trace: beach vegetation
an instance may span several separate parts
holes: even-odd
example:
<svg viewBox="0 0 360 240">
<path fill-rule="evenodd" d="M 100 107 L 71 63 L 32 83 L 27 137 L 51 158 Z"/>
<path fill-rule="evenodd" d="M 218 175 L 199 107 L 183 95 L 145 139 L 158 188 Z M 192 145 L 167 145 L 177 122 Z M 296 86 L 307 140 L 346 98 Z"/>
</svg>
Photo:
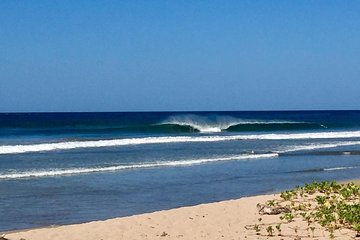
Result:
<svg viewBox="0 0 360 240">
<path fill-rule="evenodd" d="M 294 217 L 295 216 L 291 213 L 286 213 L 279 218 L 282 220 L 287 220 L 285 221 L 289 222 L 293 221 Z"/>
<path fill-rule="evenodd" d="M 275 202 L 276 204 L 275 200 L 268 200 L 266 203 L 266 205 L 271 206 L 275 206 Z"/>
<path fill-rule="evenodd" d="M 280 223 L 275 226 L 278 232 L 278 236 L 281 236 L 281 223 Z"/>
<path fill-rule="evenodd" d="M 353 183 L 343 184 L 339 184 L 334 181 L 330 181 L 319 182 L 313 181 L 302 186 L 298 186 L 293 189 L 280 193 L 280 199 L 269 200 L 264 204 L 258 204 L 259 208 L 259 213 L 263 215 L 274 215 L 279 214 L 281 222 L 274 226 L 268 225 L 266 229 L 268 236 L 273 236 L 275 229 L 280 237 L 287 223 L 293 222 L 298 219 L 305 220 L 308 226 L 302 230 L 310 231 L 313 238 L 315 235 L 315 229 L 320 228 L 324 231 L 327 231 L 329 239 L 335 238 L 336 234 L 341 234 L 338 230 L 345 229 L 349 229 L 355 231 L 356 237 L 360 237 L 360 187 Z M 293 228 L 296 235 L 300 229 L 299 225 Z M 258 224 L 255 228 L 258 236 L 260 233 L 260 228 Z M 265 219 L 259 218 L 259 222 L 263 220 L 263 225 L 267 225 Z"/>
<path fill-rule="evenodd" d="M 315 226 L 310 226 L 309 229 L 310 229 L 312 233 L 312 237 L 314 237 L 315 233 L 314 235 L 315 231 Z"/>
<path fill-rule="evenodd" d="M 298 186 L 291 190 L 284 191 L 280 195 L 284 202 L 291 201 L 291 203 L 285 205 L 291 209 L 291 213 L 285 213 L 280 216 L 280 219 L 290 222 L 296 217 L 300 217 L 308 223 L 308 227 L 312 223 L 318 223 L 330 233 L 330 239 L 334 234 L 334 230 L 345 228 L 351 229 L 359 233 L 360 231 L 360 187 L 354 183 L 342 184 L 338 184 L 334 181 L 330 182 L 314 182 L 306 184 L 303 186 Z M 311 226 L 310 228 L 314 236 L 315 226 Z"/>
<path fill-rule="evenodd" d="M 261 230 L 259 226 L 260 225 L 255 224 L 254 227 L 254 231 L 255 229 L 256 234 L 259 234 Z"/>
<path fill-rule="evenodd" d="M 268 234 L 268 236 L 273 236 L 274 230 L 272 226 L 271 225 L 267 227 L 266 230 Z"/>
</svg>

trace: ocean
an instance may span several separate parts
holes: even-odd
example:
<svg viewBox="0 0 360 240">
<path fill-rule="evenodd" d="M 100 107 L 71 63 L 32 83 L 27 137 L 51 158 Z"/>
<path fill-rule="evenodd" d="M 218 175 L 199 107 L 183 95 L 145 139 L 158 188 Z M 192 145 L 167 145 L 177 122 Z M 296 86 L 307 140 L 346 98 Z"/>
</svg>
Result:
<svg viewBox="0 0 360 240">
<path fill-rule="evenodd" d="M 261 111 L 257 112 L 131 112 L 97 113 L 0 113 L 0 230 L 4 231 L 62 224 L 78 223 L 136 214 L 274 192 L 312 181 L 353 179 L 360 177 L 360 111 Z"/>
</svg>

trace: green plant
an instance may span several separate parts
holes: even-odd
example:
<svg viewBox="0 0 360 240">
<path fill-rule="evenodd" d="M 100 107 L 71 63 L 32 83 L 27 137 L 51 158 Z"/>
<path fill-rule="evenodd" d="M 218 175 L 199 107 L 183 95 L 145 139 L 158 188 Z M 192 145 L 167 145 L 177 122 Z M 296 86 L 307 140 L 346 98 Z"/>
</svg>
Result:
<svg viewBox="0 0 360 240">
<path fill-rule="evenodd" d="M 260 228 L 259 225 L 255 224 L 254 227 L 255 232 L 258 233 L 262 230 Z"/>
<path fill-rule="evenodd" d="M 294 191 L 284 191 L 286 192 L 282 192 L 280 195 L 280 197 L 284 199 L 286 201 L 287 201 L 291 200 L 294 195 Z"/>
<path fill-rule="evenodd" d="M 325 204 L 326 200 L 326 197 L 324 196 L 316 196 L 315 201 L 316 199 L 317 204 L 321 205 Z"/>
<path fill-rule="evenodd" d="M 281 224 L 280 223 L 275 226 L 278 232 L 278 236 L 281 236 Z"/>
<path fill-rule="evenodd" d="M 315 226 L 314 228 L 314 226 L 310 226 L 310 229 L 312 233 L 312 237 L 314 237 Z"/>
<path fill-rule="evenodd" d="M 266 205 L 271 206 L 275 206 L 275 200 L 268 200 L 266 203 Z"/>
<path fill-rule="evenodd" d="M 355 223 L 357 224 L 352 225 L 352 227 L 355 231 L 360 232 L 360 224 L 359 223 Z"/>
<path fill-rule="evenodd" d="M 273 234 L 274 230 L 272 226 L 271 225 L 267 227 L 266 230 L 268 234 L 268 236 L 273 236 Z"/>
<path fill-rule="evenodd" d="M 281 220 L 285 220 L 289 222 L 291 222 L 294 218 L 293 214 L 291 213 L 285 213 L 284 215 L 280 217 Z"/>
</svg>

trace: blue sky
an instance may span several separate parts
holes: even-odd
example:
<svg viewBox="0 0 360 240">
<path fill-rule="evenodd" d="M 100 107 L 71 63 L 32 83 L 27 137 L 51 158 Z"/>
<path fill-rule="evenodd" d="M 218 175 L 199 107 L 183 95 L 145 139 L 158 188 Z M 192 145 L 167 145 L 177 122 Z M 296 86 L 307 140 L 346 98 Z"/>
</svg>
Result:
<svg viewBox="0 0 360 240">
<path fill-rule="evenodd" d="M 5 0 L 0 2 L 0 112 L 29 111 L 136 111 L 191 110 L 263 110 L 360 109 L 360 1 L 305 0 L 293 1 L 164 1 L 79 1 Z"/>
</svg>

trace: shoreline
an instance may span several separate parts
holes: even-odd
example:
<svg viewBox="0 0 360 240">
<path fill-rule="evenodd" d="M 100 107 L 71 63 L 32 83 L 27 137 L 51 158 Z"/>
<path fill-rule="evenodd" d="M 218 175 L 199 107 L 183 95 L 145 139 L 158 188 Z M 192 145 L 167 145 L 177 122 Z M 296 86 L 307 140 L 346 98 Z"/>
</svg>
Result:
<svg viewBox="0 0 360 240">
<path fill-rule="evenodd" d="M 259 236 L 253 230 L 249 230 L 248 226 L 257 224 L 261 218 L 261 224 L 272 224 L 279 220 L 279 215 L 260 215 L 256 204 L 264 204 L 268 201 L 274 199 L 278 199 L 280 193 L 263 195 L 253 196 L 236 199 L 177 208 L 168 210 L 164 210 L 125 217 L 114 218 L 110 219 L 76 224 L 43 227 L 32 229 L 17 230 L 5 233 L 6 239 L 15 240 L 25 239 L 30 240 L 36 239 L 49 240 L 65 239 L 70 240 L 93 240 L 124 239 L 128 240 L 137 239 L 214 239 L 269 239 L 265 232 Z M 304 222 L 300 221 L 296 221 L 296 223 L 292 223 L 282 231 L 283 236 L 271 236 L 271 239 L 294 239 L 294 234 L 292 229 L 297 228 L 297 225 L 304 228 Z M 349 230 L 343 230 L 339 234 L 336 239 L 351 239 L 349 236 L 354 233 Z M 316 239 L 329 239 L 327 234 L 320 226 L 316 233 Z M 345 183 L 353 182 L 359 185 L 360 179 L 355 179 L 338 182 Z M 299 233 L 302 239 L 312 239 L 308 233 Z"/>
<path fill-rule="evenodd" d="M 114 218 L 101 221 L 95 221 L 77 224 L 65 225 L 16 231 L 6 234 L 6 238 L 13 240 L 22 238 L 27 240 L 36 239 L 64 239 L 73 240 L 112 239 L 162 239 L 162 235 L 166 235 L 167 239 L 202 239 L 194 236 L 196 231 L 191 227 L 198 228 L 197 224 L 201 223 L 208 233 L 213 231 L 217 221 L 216 218 L 224 209 L 226 213 L 230 212 L 234 213 L 239 211 L 251 216 L 256 210 L 256 204 L 250 208 L 251 202 L 266 201 L 277 195 L 275 193 L 270 195 L 262 195 L 256 196 L 203 204 L 153 212 L 126 217 Z M 234 220 L 231 213 L 228 220 L 222 219 L 223 223 Z M 247 223 L 248 219 L 243 218 L 241 222 L 244 227 Z M 221 235 L 216 234 L 216 237 L 221 237 Z M 206 231 L 199 230 L 205 234 Z M 241 232 L 247 230 L 244 228 Z M 203 224 L 205 220 L 206 224 Z"/>
</svg>

